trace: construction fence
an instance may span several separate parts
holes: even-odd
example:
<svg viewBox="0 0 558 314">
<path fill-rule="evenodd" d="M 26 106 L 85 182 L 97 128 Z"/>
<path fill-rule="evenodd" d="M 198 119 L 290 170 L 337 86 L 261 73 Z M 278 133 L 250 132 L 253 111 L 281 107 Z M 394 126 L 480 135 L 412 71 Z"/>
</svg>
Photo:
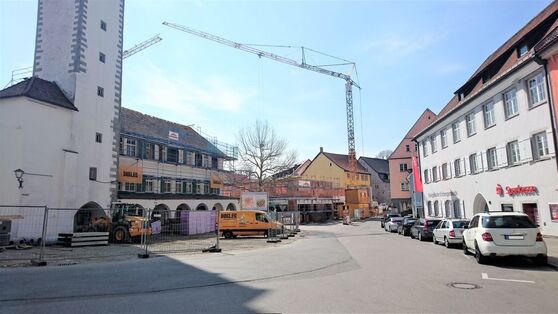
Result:
<svg viewBox="0 0 558 314">
<path fill-rule="evenodd" d="M 37 265 L 53 264 L 58 265 L 77 264 L 83 260 L 98 261 L 112 261 L 125 260 L 135 257 L 147 257 L 151 254 L 157 254 L 191 252 L 220 252 L 220 242 L 217 211 L 161 210 L 146 209 L 141 207 L 97 208 L 51 208 L 44 206 L 12 206 L 0 205 L 0 266 L 16 266 L 32 264 Z M 280 231 L 270 229 L 266 235 L 269 242 L 292 236 L 298 232 L 301 216 L 299 212 L 288 212 L 278 213 L 270 212 L 268 217 L 284 225 Z"/>
</svg>

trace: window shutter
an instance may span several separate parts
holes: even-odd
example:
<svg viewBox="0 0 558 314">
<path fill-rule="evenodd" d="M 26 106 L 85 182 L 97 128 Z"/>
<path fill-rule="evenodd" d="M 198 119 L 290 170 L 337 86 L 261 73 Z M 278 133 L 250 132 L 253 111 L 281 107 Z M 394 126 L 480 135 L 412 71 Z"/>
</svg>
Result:
<svg viewBox="0 0 558 314">
<path fill-rule="evenodd" d="M 485 166 L 486 162 L 485 163 L 486 157 L 485 152 L 484 152 L 480 151 L 482 152 L 477 153 L 477 167 L 479 172 L 481 172 L 485 170 Z"/>
<path fill-rule="evenodd" d="M 159 160 L 159 146 L 160 145 L 156 144 L 154 146 L 154 158 L 155 160 Z"/>
<path fill-rule="evenodd" d="M 531 142 L 530 138 L 522 138 L 524 139 L 519 139 L 518 142 L 520 153 L 520 162 L 531 160 L 532 160 L 534 156 L 532 153 L 531 146 Z"/>
<path fill-rule="evenodd" d="M 467 158 L 463 158 L 461 162 L 461 171 L 462 175 L 466 175 L 467 168 L 467 164 L 468 162 Z"/>
<path fill-rule="evenodd" d="M 496 152 L 498 167 L 507 167 L 508 165 L 507 146 L 505 145 L 501 146 L 497 146 L 496 148 Z"/>
<path fill-rule="evenodd" d="M 536 143 L 535 136 L 533 136 L 530 138 L 530 142 L 532 155 L 533 160 L 539 159 L 537 145 Z"/>
<path fill-rule="evenodd" d="M 162 161 L 165 162 L 167 161 L 167 148 L 168 147 L 164 146 L 162 148 Z"/>
</svg>

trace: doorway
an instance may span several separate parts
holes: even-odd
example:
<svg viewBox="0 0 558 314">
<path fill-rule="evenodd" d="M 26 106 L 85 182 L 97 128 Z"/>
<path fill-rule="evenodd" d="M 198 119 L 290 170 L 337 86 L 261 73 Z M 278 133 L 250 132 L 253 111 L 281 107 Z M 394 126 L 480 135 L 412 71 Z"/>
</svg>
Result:
<svg viewBox="0 0 558 314">
<path fill-rule="evenodd" d="M 536 224 L 537 225 L 539 224 L 538 213 L 537 203 L 524 203 L 523 205 L 522 203 L 523 211 L 524 213 L 528 215 L 532 222 Z"/>
</svg>

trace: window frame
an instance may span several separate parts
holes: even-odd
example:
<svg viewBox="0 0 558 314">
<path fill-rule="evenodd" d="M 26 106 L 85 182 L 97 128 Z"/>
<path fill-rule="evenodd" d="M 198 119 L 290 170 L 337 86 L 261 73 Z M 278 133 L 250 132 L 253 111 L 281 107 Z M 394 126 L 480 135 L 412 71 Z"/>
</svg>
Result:
<svg viewBox="0 0 558 314">
<path fill-rule="evenodd" d="M 95 142 L 98 143 L 102 143 L 102 133 L 98 132 L 96 132 L 95 137 Z"/>
<path fill-rule="evenodd" d="M 460 177 L 464 174 L 461 171 L 461 164 L 462 160 L 460 159 L 455 159 L 453 163 L 454 167 L 455 177 Z"/>
<path fill-rule="evenodd" d="M 550 152 L 548 144 L 548 139 L 546 131 L 542 131 L 542 132 L 535 133 L 531 138 L 532 154 L 534 160 L 540 160 L 545 158 L 549 156 Z M 543 148 L 543 154 L 541 155 L 539 151 L 539 148 L 537 140 L 539 138 L 543 139 L 544 140 L 540 143 L 543 144 L 542 150 Z"/>
<path fill-rule="evenodd" d="M 447 138 L 447 128 L 446 130 L 445 128 L 440 131 L 441 145 L 441 149 L 444 149 L 448 147 Z"/>
<path fill-rule="evenodd" d="M 498 159 L 496 147 L 492 147 L 486 150 L 487 162 L 487 167 L 489 171 L 492 171 L 497 169 L 498 167 Z"/>
<path fill-rule="evenodd" d="M 496 125 L 496 120 L 494 108 L 494 102 L 491 101 L 486 103 L 482 106 L 483 112 L 483 116 L 485 130 Z M 491 124 L 488 124 L 487 114 L 490 116 L 491 120 Z M 487 112 L 487 107 L 488 109 L 490 106 L 491 110 Z"/>
<path fill-rule="evenodd" d="M 472 174 L 476 174 L 479 172 L 478 163 L 478 154 L 476 153 L 474 153 L 469 155 L 469 159 L 470 173 Z"/>
<path fill-rule="evenodd" d="M 544 72 L 539 72 L 535 74 L 534 74 L 530 77 L 526 79 L 528 99 L 529 100 L 528 104 L 528 108 L 531 109 L 536 107 L 546 102 L 547 100 L 545 81 L 545 77 L 543 73 Z M 541 82 L 536 84 L 537 92 L 538 96 L 542 95 L 542 98 L 537 100 L 537 102 L 534 101 L 532 91 L 532 87 L 530 86 L 530 82 L 534 80 L 535 82 L 540 77 L 541 78 Z M 541 91 L 537 90 L 540 88 L 537 87 L 541 87 Z"/>
<path fill-rule="evenodd" d="M 446 162 L 447 163 L 443 163 L 441 167 L 442 171 L 442 176 L 443 180 L 447 180 L 450 179 L 451 175 L 450 176 L 448 169 L 449 171 L 448 163 Z"/>
<path fill-rule="evenodd" d="M 104 88 L 100 86 L 97 86 L 97 96 L 99 97 L 103 97 L 104 99 Z"/>
<path fill-rule="evenodd" d="M 457 121 L 453 123 L 452 124 L 452 135 L 454 144 L 459 143 L 461 140 L 460 123 L 461 122 Z"/>
<path fill-rule="evenodd" d="M 99 53 L 99 60 L 100 62 L 105 64 L 106 62 L 106 55 L 104 53 L 100 52 Z"/>
<path fill-rule="evenodd" d="M 507 143 L 506 144 L 506 150 L 508 162 L 509 167 L 510 166 L 514 166 L 520 164 L 521 158 L 518 139 Z M 514 156 L 514 152 L 518 156 L 516 161 L 513 160 Z M 517 150 L 512 151 L 512 143 L 516 149 Z"/>
<path fill-rule="evenodd" d="M 468 138 L 469 137 L 473 136 L 477 133 L 476 128 L 476 126 L 475 113 L 473 112 L 466 115 L 465 114 L 466 129 Z"/>
<path fill-rule="evenodd" d="M 97 167 L 90 167 L 89 170 L 89 180 L 92 181 L 97 181 Z"/>
<path fill-rule="evenodd" d="M 434 182 L 438 182 L 440 178 L 439 179 L 438 172 L 438 166 L 433 166 L 431 171 L 432 173 L 432 181 Z"/>
<path fill-rule="evenodd" d="M 107 30 L 107 23 L 105 21 L 101 20 L 100 21 L 100 29 L 101 29 L 106 32 Z"/>
<path fill-rule="evenodd" d="M 434 135 L 430 136 L 430 143 L 432 155 L 433 154 L 437 152 L 437 148 L 436 137 L 437 136 Z"/>
<path fill-rule="evenodd" d="M 504 113 L 506 120 L 507 120 L 519 115 L 519 109 L 517 99 L 517 90 L 514 86 L 506 91 L 502 94 L 503 105 L 504 107 Z M 515 109 L 513 113 L 509 113 L 508 106 L 511 106 L 510 105 Z M 512 95 L 512 91 L 513 93 L 513 97 L 508 97 L 508 95 Z"/>
</svg>

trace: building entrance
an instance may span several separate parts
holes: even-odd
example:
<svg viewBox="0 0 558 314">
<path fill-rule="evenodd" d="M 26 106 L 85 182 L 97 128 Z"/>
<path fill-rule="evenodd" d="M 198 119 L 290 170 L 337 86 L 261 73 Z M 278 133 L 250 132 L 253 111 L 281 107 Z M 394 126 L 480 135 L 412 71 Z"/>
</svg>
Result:
<svg viewBox="0 0 558 314">
<path fill-rule="evenodd" d="M 528 215 L 532 222 L 538 225 L 539 223 L 538 215 L 538 211 L 537 204 L 535 203 L 526 203 L 524 204 L 523 205 L 523 212 Z"/>
</svg>

